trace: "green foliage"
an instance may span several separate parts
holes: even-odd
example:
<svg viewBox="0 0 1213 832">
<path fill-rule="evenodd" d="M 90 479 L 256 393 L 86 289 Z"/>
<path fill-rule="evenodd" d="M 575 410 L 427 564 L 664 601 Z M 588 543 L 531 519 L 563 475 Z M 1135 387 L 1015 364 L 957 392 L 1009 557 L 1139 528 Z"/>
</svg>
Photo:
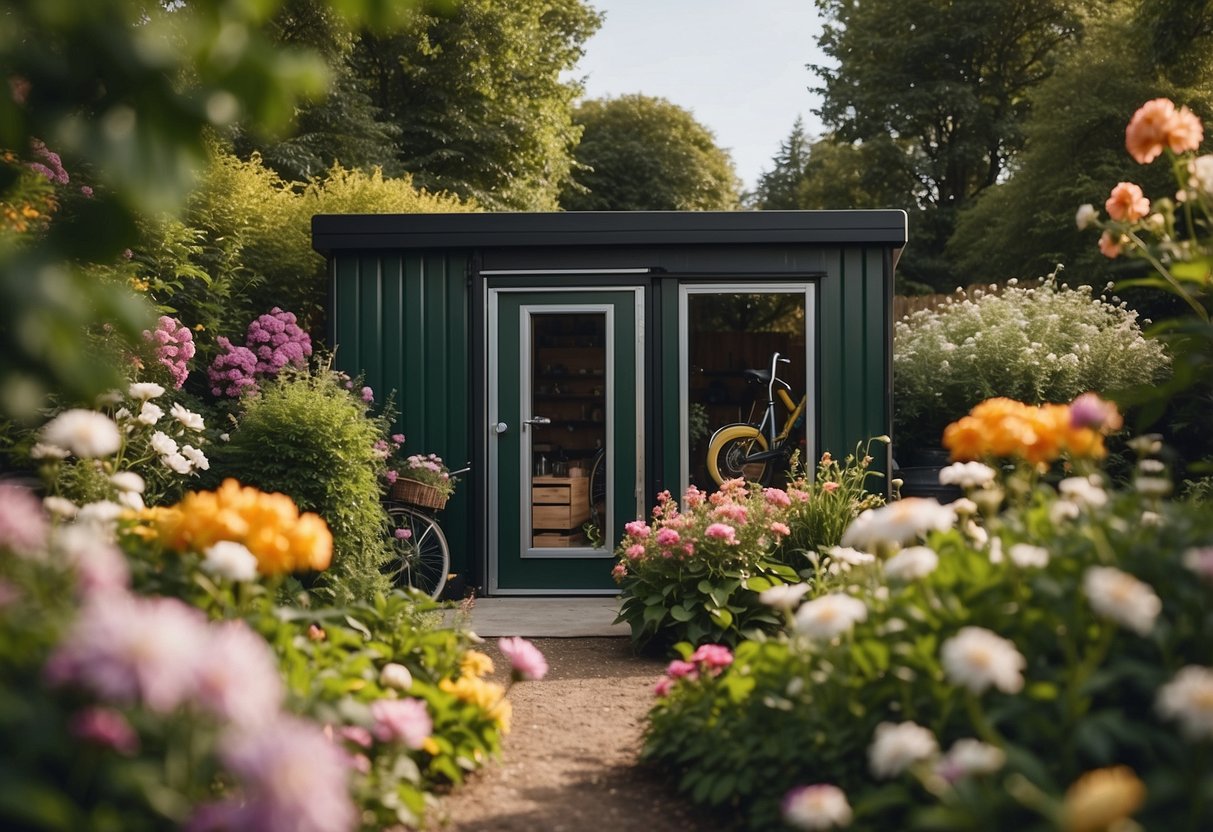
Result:
<svg viewBox="0 0 1213 832">
<path fill-rule="evenodd" d="M 840 461 L 834 459 L 830 453 L 824 453 L 814 472 L 804 468 L 796 454 L 791 462 L 787 492 L 792 498 L 785 521 L 791 532 L 781 542 L 781 558 L 791 565 L 800 566 L 804 563 L 797 556 L 820 562 L 818 555 L 823 555 L 839 544 L 848 525 L 861 512 L 884 504 L 883 498 L 867 487 L 869 478 L 884 478 L 881 473 L 869 469 L 873 458 L 869 453 L 872 442 L 888 443 L 888 436 L 870 440 Z"/>
<path fill-rule="evenodd" d="M 1029 110 L 1032 90 L 1051 73 L 1054 64 L 1080 32 L 1075 0 L 1025 0 L 1011 4 L 998 0 L 910 0 L 855 3 L 844 0 L 817 0 L 825 24 L 818 45 L 834 63 L 810 67 L 822 80 L 820 117 L 840 143 L 896 141 L 897 154 L 888 157 L 889 166 L 881 169 L 893 182 L 910 184 L 893 206 L 919 210 L 913 246 L 900 266 L 907 277 L 945 289 L 956 284 L 955 273 L 939 260 L 955 223 L 955 212 L 979 192 L 1001 180 L 1023 143 L 1022 124 Z"/>
<path fill-rule="evenodd" d="M 803 119 L 798 115 L 788 138 L 780 144 L 780 149 L 772 161 L 772 169 L 760 175 L 755 192 L 751 197 L 756 207 L 762 210 L 783 210 L 800 208 L 797 190 L 804 177 L 810 153 L 810 139 L 805 135 Z"/>
<path fill-rule="evenodd" d="M 1204 507 L 1164 501 L 1149 491 L 1110 494 L 1080 506 L 1046 488 L 1019 492 L 1007 482 L 1007 493 L 1031 494 L 986 521 L 993 544 L 952 531 L 933 532 L 927 542 L 940 556 L 933 572 L 915 579 L 886 577 L 881 562 L 848 572 L 832 587 L 862 601 L 867 616 L 837 638 L 816 639 L 797 623 L 783 636 L 740 644 L 733 665 L 721 675 L 679 678 L 650 714 L 644 757 L 670 773 L 679 789 L 703 807 L 738 810 L 748 829 L 781 829 L 779 801 L 794 786 L 829 782 L 847 791 L 857 829 L 1054 829 L 1066 788 L 1089 769 L 1126 764 L 1145 781 L 1147 799 L 1138 819 L 1146 829 L 1202 827 L 1213 823 L 1207 737 L 1193 739 L 1157 707 L 1159 691 L 1184 665 L 1206 663 L 1213 646 L 1209 601 L 1213 587 L 1191 548 L 1213 542 L 1213 522 Z M 949 770 L 938 754 L 890 779 L 869 772 L 870 746 L 878 724 L 910 721 L 930 729 L 944 751 L 956 740 L 975 737 L 1001 750 L 1005 761 L 986 774 Z M 966 684 L 941 648 L 965 627 L 982 627 L 1008 640 L 1025 658 L 1022 687 L 1009 683 L 978 691 Z M 1139 631 L 1128 626 L 1130 602 L 1096 610 L 1088 575 L 1095 566 L 1122 569 L 1162 598 L 1160 614 Z M 1014 544 L 1042 547 L 1048 564 L 1031 563 Z"/>
<path fill-rule="evenodd" d="M 384 120 L 401 128 L 396 162 L 423 187 L 455 193 L 492 210 L 550 210 L 556 207 L 556 196 L 569 175 L 572 149 L 580 132 L 570 119 L 571 102 L 580 91 L 579 83 L 561 77 L 573 69 L 585 42 L 599 26 L 601 16 L 582 0 L 519 0 L 506 4 L 482 0 L 463 0 L 450 15 L 417 14 L 403 31 L 393 36 L 362 36 L 349 59 L 356 75 L 364 82 Z"/>
<path fill-rule="evenodd" d="M 302 511 L 313 511 L 325 519 L 333 535 L 334 565 L 321 577 L 323 591 L 340 602 L 368 598 L 387 588 L 379 568 L 388 558 L 387 519 L 380 498 L 384 461 L 373 445 L 384 437 L 386 425 L 368 415 L 365 403 L 338 384 L 331 372 L 323 369 L 311 374 L 287 374 L 262 385 L 260 393 L 245 400 L 229 442 L 215 447 L 210 474 L 215 481 L 229 476 L 263 491 L 288 494 Z"/>
<path fill-rule="evenodd" d="M 584 130 L 574 155 L 577 168 L 574 179 L 560 194 L 560 205 L 567 210 L 728 210 L 737 207 L 740 184 L 728 152 L 718 147 L 712 132 L 695 120 L 690 112 L 662 98 L 633 94 L 610 99 L 584 101 L 576 110 L 573 121 Z"/>
<path fill-rule="evenodd" d="M 944 427 L 987 398 L 1003 396 L 1033 404 L 1067 402 L 1089 390 L 1112 396 L 1136 385 L 1157 382 L 1165 375 L 1171 359 L 1159 342 L 1144 338 L 1136 313 L 1106 296 L 1094 297 L 1090 287 L 1070 288 L 1051 277 L 1036 287 L 1009 286 L 1002 292 L 975 290 L 971 297 L 963 292 L 939 308 L 915 312 L 894 326 L 894 429 L 898 448 L 937 447 Z"/>
</svg>

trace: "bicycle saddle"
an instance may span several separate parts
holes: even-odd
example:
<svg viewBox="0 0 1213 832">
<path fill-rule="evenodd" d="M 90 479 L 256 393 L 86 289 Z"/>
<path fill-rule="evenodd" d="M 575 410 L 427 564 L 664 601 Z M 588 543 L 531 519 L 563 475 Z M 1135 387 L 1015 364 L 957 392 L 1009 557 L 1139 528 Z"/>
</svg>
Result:
<svg viewBox="0 0 1213 832">
<path fill-rule="evenodd" d="M 766 369 L 745 369 L 741 372 L 747 382 L 761 384 L 768 384 L 771 379 L 770 371 Z"/>
</svg>

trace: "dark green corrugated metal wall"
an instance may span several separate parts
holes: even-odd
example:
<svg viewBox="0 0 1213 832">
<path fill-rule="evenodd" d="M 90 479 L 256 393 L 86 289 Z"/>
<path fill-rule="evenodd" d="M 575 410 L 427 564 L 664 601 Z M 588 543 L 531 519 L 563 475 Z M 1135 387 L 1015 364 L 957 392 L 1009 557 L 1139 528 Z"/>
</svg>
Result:
<svg viewBox="0 0 1213 832">
<path fill-rule="evenodd" d="M 380 402 L 393 390 L 398 413 L 397 428 L 406 435 L 405 453 L 438 453 L 453 468 L 463 467 L 470 457 L 470 309 L 467 284 L 467 255 L 461 252 L 408 252 L 377 255 L 334 254 L 332 258 L 329 342 L 336 350 L 335 365 L 352 375 L 362 374 Z M 451 547 L 452 569 L 466 573 L 471 561 L 470 509 L 472 496 L 467 480 L 439 517 Z"/>
</svg>

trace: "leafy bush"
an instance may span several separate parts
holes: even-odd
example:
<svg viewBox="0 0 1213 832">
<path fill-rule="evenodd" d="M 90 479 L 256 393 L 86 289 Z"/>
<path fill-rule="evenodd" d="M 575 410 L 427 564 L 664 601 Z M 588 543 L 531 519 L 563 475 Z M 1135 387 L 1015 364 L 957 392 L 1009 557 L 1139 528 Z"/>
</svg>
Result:
<svg viewBox="0 0 1213 832">
<path fill-rule="evenodd" d="M 1114 298 L 1094 297 L 1091 287 L 1071 288 L 1049 276 L 1038 287 L 1020 287 L 1013 282 L 1001 291 L 962 293 L 941 308 L 916 311 L 894 326 L 894 437 L 898 450 L 938 446 L 943 427 L 982 400 L 1002 396 L 1033 404 L 1070 401 L 1082 393 L 1094 391 L 1106 395 L 1161 379 L 1171 361 L 1162 345 L 1143 336 L 1136 313 Z"/>
<path fill-rule="evenodd" d="M 265 491 L 287 493 L 303 510 L 316 512 L 327 521 L 334 540 L 334 566 L 321 577 L 323 590 L 337 601 L 365 600 L 388 588 L 379 568 L 388 559 L 387 518 L 382 506 L 379 479 L 384 473 L 383 456 L 374 446 L 383 439 L 385 424 L 367 414 L 367 404 L 340 385 L 332 372 L 321 370 L 311 373 L 290 373 L 264 383 L 258 395 L 246 397 L 229 442 L 217 445 L 212 456 L 212 480 L 230 476 Z"/>
<path fill-rule="evenodd" d="M 745 484 L 743 480 L 731 480 L 710 496 L 691 486 L 684 496 L 682 508 L 664 492 L 652 512 L 653 524 L 631 522 L 617 551 L 620 561 L 613 571 L 624 595 L 617 621 L 628 621 L 634 642 L 642 646 L 652 641 L 663 648 L 680 641 L 736 644 L 740 639 L 777 629 L 781 621 L 757 600 L 760 591 L 808 576 L 829 562 L 828 550 L 837 545 L 847 523 L 864 509 L 882 503 L 880 496 L 864 491 L 871 457 L 858 451 L 840 463 L 825 453 L 813 475 L 794 464 L 787 490 Z"/>
<path fill-rule="evenodd" d="M 644 756 L 677 777 L 678 786 L 697 803 L 738 808 L 751 829 L 827 828 L 826 818 L 853 814 L 856 829 L 1106 829 L 1136 810 L 1145 829 L 1203 828 L 1213 824 L 1213 776 L 1206 751 L 1213 735 L 1207 702 L 1213 693 L 1213 671 L 1205 666 L 1213 650 L 1213 519 L 1201 506 L 1165 500 L 1169 484 L 1149 440 L 1133 443 L 1141 455 L 1133 489 L 1113 493 L 1096 471 L 1044 486 L 1028 453 L 1016 454 L 1005 476 L 975 463 L 959 469 L 973 502 L 945 508 L 929 500 L 907 500 L 864 515 L 843 540 L 889 557 L 766 599 L 788 616 L 784 634 L 740 644 L 730 667 L 714 672 L 674 662 L 650 717 Z M 815 784 L 843 789 L 847 811 L 828 816 L 821 789 L 809 804 L 800 788 Z M 972 523 L 975 506 L 984 506 L 984 528 Z M 940 516 L 951 516 L 960 528 L 941 528 Z"/>
</svg>

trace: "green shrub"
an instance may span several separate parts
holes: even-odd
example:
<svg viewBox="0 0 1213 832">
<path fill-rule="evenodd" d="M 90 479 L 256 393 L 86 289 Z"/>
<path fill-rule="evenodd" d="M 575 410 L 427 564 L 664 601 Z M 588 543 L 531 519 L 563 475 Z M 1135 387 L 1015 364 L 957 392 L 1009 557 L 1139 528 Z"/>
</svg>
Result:
<svg viewBox="0 0 1213 832">
<path fill-rule="evenodd" d="M 987 518 L 986 531 L 933 531 L 927 540 L 938 562 L 918 548 L 899 561 L 876 562 L 814 586 L 815 599 L 791 613 L 786 634 L 740 645 L 730 668 L 716 675 L 672 664 L 664 695 L 650 714 L 644 757 L 673 774 L 679 788 L 703 806 L 738 808 L 749 829 L 781 829 L 780 802 L 793 787 L 829 783 L 846 791 L 858 830 L 1111 828 L 1065 814 L 1064 795 L 1087 771 L 1125 766 L 1145 783 L 1146 802 L 1137 819 L 1148 829 L 1208 828 L 1213 822 L 1213 778 L 1208 751 L 1213 736 L 1207 704 L 1165 705 L 1163 691 L 1187 665 L 1207 665 L 1213 652 L 1213 517 L 1199 505 L 1164 500 L 1157 462 L 1147 459 L 1139 466 L 1137 490 L 1114 494 L 1084 476 L 1030 490 L 1008 481 L 980 496 L 1019 494 L 1013 507 Z M 940 747 L 900 773 L 878 774 L 872 764 L 874 735 L 886 723 L 916 723 L 930 731 Z M 865 527 L 905 528 L 916 511 L 939 511 L 924 501 L 878 510 Z M 988 770 L 966 770 L 959 757 L 942 754 L 961 739 L 980 739 Z M 988 631 L 969 653 L 958 649 L 967 627 Z M 822 625 L 851 616 L 831 632 Z M 831 616 L 820 612 L 837 601 Z"/>
<path fill-rule="evenodd" d="M 316 512 L 327 521 L 334 540 L 334 564 L 320 579 L 322 588 L 339 602 L 369 598 L 388 587 L 379 570 L 388 557 L 387 520 L 381 501 L 380 479 L 384 470 L 383 455 L 374 448 L 385 433 L 381 420 L 368 416 L 367 405 L 338 383 L 334 374 L 325 369 L 310 373 L 285 373 L 263 384 L 259 393 L 246 398 L 228 443 L 216 444 L 211 467 L 212 482 L 229 476 L 267 492 L 282 492 L 292 497 L 301 510 Z"/>
<path fill-rule="evenodd" d="M 1094 297 L 1091 287 L 1070 288 L 1050 277 L 1036 287 L 1020 287 L 1013 281 L 1000 292 L 975 290 L 972 296 L 962 293 L 941 308 L 916 311 L 894 325 L 894 436 L 897 450 L 911 450 L 917 446 L 938 447 L 943 428 L 985 399 L 1001 396 L 1032 404 L 1069 402 L 1087 391 L 1107 396 L 1134 386 L 1158 381 L 1168 370 L 1170 359 L 1161 343 L 1144 338 L 1136 313 L 1114 299 Z"/>
</svg>

